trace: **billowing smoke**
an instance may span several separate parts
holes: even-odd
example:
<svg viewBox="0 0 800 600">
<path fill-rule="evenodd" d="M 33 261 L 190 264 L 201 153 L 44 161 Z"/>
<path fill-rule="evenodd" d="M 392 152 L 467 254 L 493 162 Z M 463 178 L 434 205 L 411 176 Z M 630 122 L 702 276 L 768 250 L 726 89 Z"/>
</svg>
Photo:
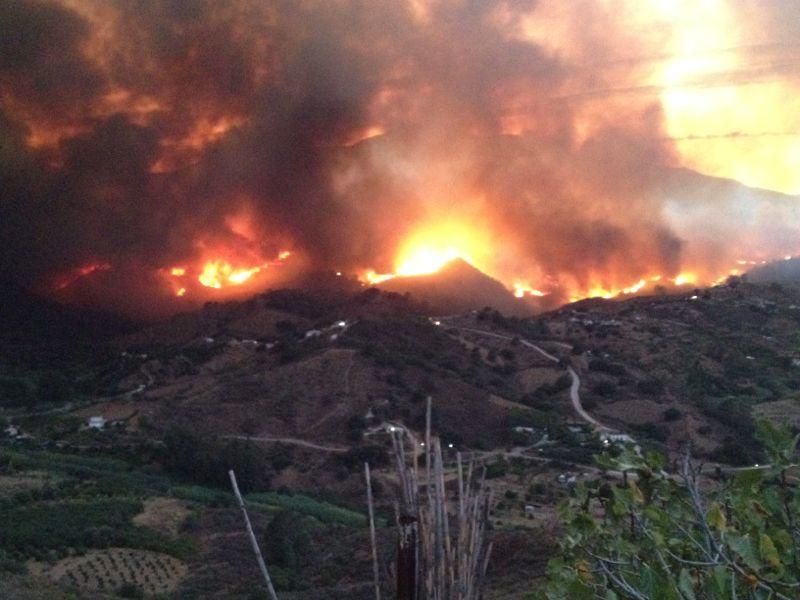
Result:
<svg viewBox="0 0 800 600">
<path fill-rule="evenodd" d="M 3 279 L 93 304 L 133 312 L 175 309 L 176 295 L 199 301 L 211 298 L 217 286 L 186 290 L 175 269 L 195 276 L 208 261 L 225 261 L 206 281 L 250 277 L 235 269 L 258 268 L 258 286 L 268 287 L 305 268 L 349 272 L 394 270 L 397 253 L 409 236 L 441 226 L 477 237 L 473 262 L 508 285 L 518 280 L 562 295 L 624 287 L 648 276 L 674 277 L 688 268 L 709 277 L 743 252 L 784 253 L 800 227 L 794 203 L 777 204 L 740 186 L 698 198 L 699 184 L 674 168 L 688 165 L 663 90 L 654 83 L 675 38 L 669 26 L 640 32 L 642 2 L 525 2 L 517 0 L 228 0 L 121 1 L 93 0 L 0 0 L 0 273 Z M 728 202 L 742 202 L 760 216 L 741 219 L 725 210 Z M 687 90 L 705 89 L 709 82 L 693 81 Z"/>
</svg>

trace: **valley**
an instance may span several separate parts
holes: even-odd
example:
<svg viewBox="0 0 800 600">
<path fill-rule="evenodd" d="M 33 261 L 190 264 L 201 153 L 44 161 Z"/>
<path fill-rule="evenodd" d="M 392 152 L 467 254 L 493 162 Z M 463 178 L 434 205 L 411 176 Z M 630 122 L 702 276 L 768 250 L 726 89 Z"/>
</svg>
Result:
<svg viewBox="0 0 800 600">
<path fill-rule="evenodd" d="M 108 338 L 77 363 L 88 374 L 81 392 L 72 385 L 58 400 L 3 402 L 2 416 L 7 424 L 0 457 L 0 509 L 19 524 L 38 518 L 35 507 L 51 504 L 81 519 L 54 542 L 35 537 L 35 529 L 7 533 L 1 547 L 7 567 L 19 571 L 13 592 L 21 597 L 30 577 L 51 581 L 54 596 L 73 586 L 89 597 L 118 592 L 126 584 L 149 593 L 172 590 L 184 597 L 223 592 L 233 598 L 258 577 L 226 480 L 226 468 L 234 468 L 260 531 L 281 511 L 298 512 L 311 532 L 314 562 L 276 562 L 280 588 L 291 598 L 316 598 L 348 589 L 348 598 L 371 597 L 362 463 L 370 463 L 380 519 L 388 525 L 398 482 L 390 458 L 391 437 L 398 434 L 423 447 L 426 397 L 432 398 L 432 430 L 443 442 L 446 481 L 454 481 L 456 453 L 484 468 L 495 497 L 491 519 L 495 553 L 489 570 L 491 597 L 522 598 L 541 576 L 561 528 L 555 508 L 582 481 L 622 482 L 622 473 L 596 467 L 593 457 L 619 445 L 661 451 L 674 464 L 688 447 L 710 478 L 753 468 L 763 457 L 751 434 L 757 417 L 792 423 L 800 422 L 800 292 L 790 285 L 752 284 L 734 278 L 724 285 L 665 296 L 644 296 L 619 301 L 585 300 L 533 318 L 507 317 L 490 308 L 432 317 L 409 297 L 377 290 L 331 295 L 297 291 L 270 292 L 243 303 L 217 305 Z M 140 556 L 140 564 L 173 565 L 118 580 L 80 574 L 118 556 Z M 343 538 L 359 547 L 348 570 L 319 571 L 319 565 L 336 558 Z M 29 365 L 21 364 L 3 374 L 4 389 L 43 377 Z M 148 506 L 170 506 L 175 518 L 167 530 L 147 516 Z M 90 507 L 103 505 L 122 511 L 114 524 L 98 521 Z M 383 557 L 391 563 L 392 529 L 379 527 Z M 119 528 L 119 534 L 92 533 L 108 526 Z M 18 348 L 19 334 L 3 347 Z"/>
</svg>

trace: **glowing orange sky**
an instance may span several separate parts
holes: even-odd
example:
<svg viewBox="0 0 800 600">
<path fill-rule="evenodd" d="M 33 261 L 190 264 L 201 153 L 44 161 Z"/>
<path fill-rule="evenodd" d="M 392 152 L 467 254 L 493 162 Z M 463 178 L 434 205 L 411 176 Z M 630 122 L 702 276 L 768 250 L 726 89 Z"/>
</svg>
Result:
<svg viewBox="0 0 800 600">
<path fill-rule="evenodd" d="M 394 0 L 282 3 L 271 0 L 247 0 L 189 5 L 144 2 L 141 7 L 101 0 L 18 3 L 0 23 L 0 33 L 29 32 L 26 44 L 1 47 L 10 59 L 0 64 L 0 127 L 14 151 L 0 154 L 0 176 L 15 184 L 14 202 L 0 205 L 2 242 L 16 250 L 0 265 L 24 283 L 49 281 L 74 291 L 90 280 L 122 297 L 125 283 L 146 297 L 154 285 L 160 294 L 199 302 L 226 293 L 251 293 L 271 285 L 272 264 L 380 277 L 429 273 L 458 257 L 498 279 L 518 296 L 558 293 L 559 299 L 640 291 L 657 279 L 707 285 L 746 265 L 800 253 L 800 208 L 796 197 L 763 192 L 800 193 L 800 8 L 790 0 L 548 0 L 526 3 L 501 0 Z"/>
</svg>

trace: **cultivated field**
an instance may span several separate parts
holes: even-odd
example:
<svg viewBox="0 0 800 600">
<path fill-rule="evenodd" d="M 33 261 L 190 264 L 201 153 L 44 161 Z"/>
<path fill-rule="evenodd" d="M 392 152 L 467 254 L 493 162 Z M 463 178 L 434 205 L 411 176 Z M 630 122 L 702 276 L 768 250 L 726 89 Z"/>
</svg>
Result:
<svg viewBox="0 0 800 600">
<path fill-rule="evenodd" d="M 83 590 L 100 591 L 115 591 L 125 586 L 135 587 L 150 595 L 173 593 L 187 572 L 187 567 L 183 562 L 166 554 L 125 548 L 108 548 L 110 549 L 88 551 L 85 555 L 65 558 L 49 568 L 42 568 L 41 564 L 32 566 L 31 572 L 38 571 L 55 582 Z"/>
</svg>

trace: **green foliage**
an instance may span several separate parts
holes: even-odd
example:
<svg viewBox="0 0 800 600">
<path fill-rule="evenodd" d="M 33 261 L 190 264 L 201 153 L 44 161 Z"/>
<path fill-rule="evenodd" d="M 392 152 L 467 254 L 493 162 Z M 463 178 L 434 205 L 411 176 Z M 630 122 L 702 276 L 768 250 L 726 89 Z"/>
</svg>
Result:
<svg viewBox="0 0 800 600">
<path fill-rule="evenodd" d="M 367 462 L 373 467 L 382 467 L 389 464 L 389 456 L 385 447 L 374 444 L 361 444 L 351 448 L 346 452 L 337 457 L 338 462 L 351 469 L 362 469 L 365 462 Z"/>
<path fill-rule="evenodd" d="M 495 479 L 503 477 L 508 473 L 509 466 L 507 461 L 505 459 L 501 458 L 487 466 L 486 471 L 485 477 L 488 479 Z"/>
<path fill-rule="evenodd" d="M 350 527 L 364 527 L 367 523 L 366 515 L 299 494 L 281 494 L 273 492 L 263 493 L 247 494 L 246 502 L 254 502 L 275 507 L 302 515 L 314 518 L 323 523 L 332 524 L 338 524 Z"/>
<path fill-rule="evenodd" d="M 0 468 L 12 464 L 15 471 L 37 470 L 50 474 L 41 488 L 16 493 L 0 500 L 0 570 L 16 570 L 24 559 L 54 560 L 67 554 L 74 548 L 121 546 L 163 552 L 178 557 L 187 557 L 194 551 L 191 542 L 184 538 L 170 539 L 148 528 L 134 526 L 131 518 L 142 510 L 141 498 L 169 493 L 172 483 L 168 478 L 143 472 L 122 460 L 36 451 L 19 451 L 3 449 L 0 453 Z"/>
<path fill-rule="evenodd" d="M 232 492 L 226 492 L 221 490 L 199 486 L 176 486 L 170 489 L 170 493 L 173 497 L 186 500 L 213 507 L 222 507 L 231 505 L 233 502 L 233 496 Z"/>
<path fill-rule="evenodd" d="M 0 378 L 0 406 L 13 407 L 32 407 L 36 402 L 36 394 L 35 385 L 28 378 L 22 377 L 12 377 L 4 376 Z"/>
<path fill-rule="evenodd" d="M 627 483 L 578 485 L 576 494 L 562 510 L 567 526 L 559 556 L 551 561 L 548 568 L 550 582 L 543 596 L 549 599 L 607 599 L 638 598 L 671 600 L 749 598 L 797 599 L 800 588 L 800 491 L 798 487 L 797 438 L 764 422 L 759 424 L 756 435 L 768 452 L 771 463 L 765 467 L 739 470 L 723 485 L 701 487 L 688 461 L 680 476 L 663 472 L 664 459 L 655 453 L 643 457 L 628 449 L 615 458 L 600 456 L 597 461 L 603 466 L 628 473 Z"/>
<path fill-rule="evenodd" d="M 140 587 L 133 583 L 128 582 L 119 587 L 116 594 L 123 598 L 136 599 L 141 599 L 145 597 L 143 590 Z"/>
<path fill-rule="evenodd" d="M 596 358 L 589 361 L 589 370 L 591 371 L 608 373 L 608 374 L 616 376 L 622 376 L 626 374 L 626 369 L 624 365 L 618 363 L 614 363 L 604 359 Z"/>
<path fill-rule="evenodd" d="M 83 545 L 89 547 L 102 547 L 113 541 L 113 535 L 127 526 L 131 518 L 142 510 L 140 502 L 128 500 L 101 500 L 97 501 L 63 503 L 29 506 L 0 511 L 0 520 L 4 525 L 0 532 L 0 547 L 11 551 L 24 552 L 29 548 L 46 549 Z"/>
<path fill-rule="evenodd" d="M 60 371 L 45 371 L 39 375 L 37 386 L 37 393 L 39 402 L 56 403 L 63 403 L 69 401 L 72 397 L 73 392 L 71 383 L 67 377 Z"/>
<path fill-rule="evenodd" d="M 241 489 L 264 490 L 269 488 L 270 478 L 270 470 L 264 455 L 250 442 L 236 439 L 225 442 L 185 429 L 173 428 L 165 434 L 165 449 L 161 458 L 166 469 L 193 483 L 223 488 L 228 488 L 230 484 L 228 474 L 229 469 L 234 469 Z"/>
<path fill-rule="evenodd" d="M 297 586 L 298 582 L 297 571 L 311 562 L 311 552 L 312 548 L 308 525 L 300 514 L 287 510 L 282 510 L 274 517 L 268 526 L 264 538 L 265 558 L 270 565 L 276 565 L 286 570 L 287 580 L 284 587 L 292 588 Z"/>
</svg>

